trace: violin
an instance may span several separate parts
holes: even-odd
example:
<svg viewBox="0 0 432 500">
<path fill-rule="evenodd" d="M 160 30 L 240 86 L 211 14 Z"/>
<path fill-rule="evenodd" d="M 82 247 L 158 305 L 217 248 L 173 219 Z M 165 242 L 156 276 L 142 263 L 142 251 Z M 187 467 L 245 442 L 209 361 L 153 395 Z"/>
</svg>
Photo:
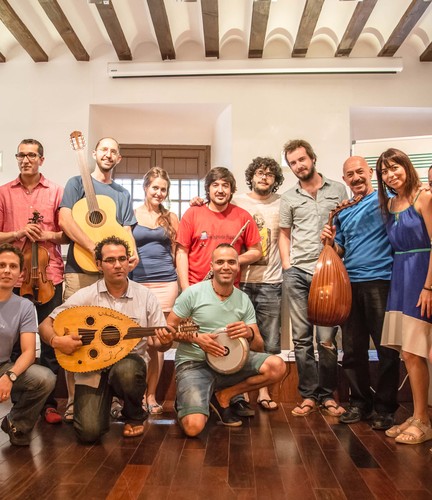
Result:
<svg viewBox="0 0 432 500">
<path fill-rule="evenodd" d="M 47 278 L 46 270 L 49 264 L 50 257 L 47 249 L 39 245 L 37 241 L 33 242 L 27 238 L 22 251 L 24 256 L 23 278 L 23 282 L 20 289 L 20 295 L 29 299 L 36 305 L 41 305 L 46 303 L 53 298 L 55 292 L 55 288 L 52 281 Z M 43 217 L 36 209 L 33 213 L 33 217 L 29 219 L 29 223 L 37 224 L 43 221 Z"/>
</svg>

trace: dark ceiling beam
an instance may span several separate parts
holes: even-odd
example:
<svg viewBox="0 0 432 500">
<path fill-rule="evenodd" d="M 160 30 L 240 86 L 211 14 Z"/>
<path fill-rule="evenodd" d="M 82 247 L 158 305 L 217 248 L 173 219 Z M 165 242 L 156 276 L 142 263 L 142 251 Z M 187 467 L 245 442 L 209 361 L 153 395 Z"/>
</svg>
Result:
<svg viewBox="0 0 432 500">
<path fill-rule="evenodd" d="M 306 2 L 295 42 L 292 53 L 292 57 L 305 57 L 309 46 L 321 11 L 325 0 L 306 0 Z"/>
<path fill-rule="evenodd" d="M 378 57 L 392 57 L 400 47 L 420 18 L 428 7 L 432 0 L 413 0 L 404 14 L 395 28 L 387 41 L 378 54 Z"/>
<path fill-rule="evenodd" d="M 65 43 L 74 56 L 77 61 L 89 61 L 90 58 L 64 13 L 56 0 L 39 0 L 40 5 L 44 10 L 46 14 L 55 27 Z"/>
<path fill-rule="evenodd" d="M 0 19 L 22 47 L 30 56 L 35 62 L 48 62 L 48 56 L 12 8 L 6 0 L 0 0 Z"/>
<path fill-rule="evenodd" d="M 432 41 L 421 55 L 419 59 L 420 59 L 421 62 L 432 62 Z"/>
<path fill-rule="evenodd" d="M 95 4 L 101 18 L 104 24 L 118 57 L 120 61 L 127 60 L 132 60 L 132 55 L 123 31 L 114 8 L 111 1 L 108 4 L 100 3 Z"/>
<path fill-rule="evenodd" d="M 349 56 L 362 31 L 378 0 L 363 0 L 362 2 L 358 2 L 355 8 L 354 12 L 343 36 L 335 53 L 335 57 L 345 56 Z"/>
<path fill-rule="evenodd" d="M 253 2 L 253 8 L 251 25 L 248 58 L 262 58 L 267 27 L 270 9 L 271 0 L 259 0 Z"/>
<path fill-rule="evenodd" d="M 150 12 L 158 43 L 161 54 L 162 60 L 170 60 L 176 58 L 175 51 L 173 44 L 166 10 L 165 5 L 163 0 L 147 0 L 148 5 Z"/>
<path fill-rule="evenodd" d="M 6 59 L 2 53 L 0 53 L 0 63 L 2 63 L 6 62 Z"/>
<path fill-rule="evenodd" d="M 205 47 L 205 56 L 211 58 L 219 58 L 219 23 L 218 2 L 213 0 L 201 0 L 202 15 Z"/>
</svg>

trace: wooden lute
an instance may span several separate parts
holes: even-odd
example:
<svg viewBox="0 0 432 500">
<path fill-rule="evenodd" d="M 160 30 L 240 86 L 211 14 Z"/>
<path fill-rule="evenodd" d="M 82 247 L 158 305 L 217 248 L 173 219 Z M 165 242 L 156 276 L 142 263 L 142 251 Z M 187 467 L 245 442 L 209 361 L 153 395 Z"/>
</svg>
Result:
<svg viewBox="0 0 432 500">
<path fill-rule="evenodd" d="M 129 317 L 112 309 L 98 306 L 80 306 L 67 309 L 58 314 L 53 323 L 54 331 L 58 336 L 71 335 L 75 334 L 80 335 L 83 345 L 71 355 L 67 355 L 55 348 L 55 354 L 60 365 L 67 371 L 81 373 L 99 370 L 110 366 L 127 356 L 143 337 L 155 335 L 155 328 L 164 328 L 164 326 L 142 327 Z M 177 327 L 176 339 L 190 338 L 198 333 L 198 327 L 191 319 L 183 322 Z"/>
<path fill-rule="evenodd" d="M 135 247 L 132 234 L 124 229 L 117 221 L 116 216 L 116 206 L 114 200 L 108 196 L 104 195 L 96 195 L 88 166 L 84 149 L 85 145 L 84 137 L 80 131 L 75 131 L 70 134 L 70 140 L 73 148 L 77 154 L 77 158 L 85 192 L 85 197 L 75 203 L 72 209 L 72 215 L 74 220 L 92 241 L 96 243 L 107 237 L 115 235 L 126 241 L 128 243 L 131 250 Z M 74 257 L 80 267 L 87 272 L 99 272 L 93 254 L 76 243 L 74 245 Z"/>
<path fill-rule="evenodd" d="M 308 319 L 312 324 L 322 326 L 332 326 L 341 325 L 348 317 L 350 313 L 352 302 L 352 296 L 351 285 L 348 274 L 342 260 L 335 251 L 329 244 L 325 244 L 323 249 L 319 257 L 312 280 L 308 300 Z M 358 195 L 351 202 L 338 205 L 335 209 L 330 212 L 328 223 L 332 227 L 334 217 L 340 212 L 346 208 L 353 206 L 361 200 L 362 196 Z"/>
</svg>

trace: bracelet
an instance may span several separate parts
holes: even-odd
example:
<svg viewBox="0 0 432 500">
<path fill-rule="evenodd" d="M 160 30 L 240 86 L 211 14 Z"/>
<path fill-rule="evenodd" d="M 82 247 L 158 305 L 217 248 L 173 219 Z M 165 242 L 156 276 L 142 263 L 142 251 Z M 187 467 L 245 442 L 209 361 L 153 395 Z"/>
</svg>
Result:
<svg viewBox="0 0 432 500">
<path fill-rule="evenodd" d="M 249 344 L 250 343 L 254 340 L 255 336 L 254 330 L 251 328 L 253 327 L 247 326 L 252 333 L 252 337 L 248 339 Z"/>
<path fill-rule="evenodd" d="M 432 286 L 428 287 L 424 286 L 423 289 L 428 291 L 432 291 Z"/>
</svg>

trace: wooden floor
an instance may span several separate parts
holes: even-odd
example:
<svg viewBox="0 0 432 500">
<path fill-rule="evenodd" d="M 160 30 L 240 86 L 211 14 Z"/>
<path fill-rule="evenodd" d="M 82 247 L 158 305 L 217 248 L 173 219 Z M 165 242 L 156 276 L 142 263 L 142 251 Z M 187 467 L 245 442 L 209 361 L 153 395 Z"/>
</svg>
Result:
<svg viewBox="0 0 432 500">
<path fill-rule="evenodd" d="M 381 432 L 374 431 L 364 422 L 353 425 L 338 424 L 336 419 L 317 412 L 305 418 L 291 416 L 292 403 L 282 403 L 276 412 L 264 412 L 258 409 L 254 418 L 245 419 L 242 427 L 230 429 L 217 425 L 213 415 L 201 436 L 195 439 L 185 438 L 177 425 L 171 402 L 166 402 L 166 413 L 146 420 L 144 437 L 125 439 L 121 436 L 122 424 L 114 421 L 110 431 L 99 445 L 85 446 L 77 444 L 72 427 L 65 424 L 54 426 L 40 420 L 35 429 L 30 448 L 10 447 L 7 435 L 0 431 L 0 499 L 133 499 L 137 498 L 166 499 L 265 499 L 269 498 L 312 499 L 357 499 L 432 498 L 432 441 L 416 446 L 398 445 Z M 409 404 L 398 410 L 397 416 L 400 421 L 408 417 L 411 409 Z"/>
</svg>

